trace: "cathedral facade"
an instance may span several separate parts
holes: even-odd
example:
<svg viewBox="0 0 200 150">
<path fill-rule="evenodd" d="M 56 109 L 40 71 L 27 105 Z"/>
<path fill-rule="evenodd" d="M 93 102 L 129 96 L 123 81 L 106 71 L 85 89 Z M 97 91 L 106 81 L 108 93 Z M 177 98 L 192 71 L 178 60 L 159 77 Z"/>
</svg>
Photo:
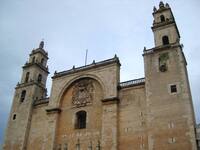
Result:
<svg viewBox="0 0 200 150">
<path fill-rule="evenodd" d="M 46 94 L 46 80 L 49 73 L 47 65 L 48 55 L 44 48 L 44 42 L 42 41 L 37 49 L 33 50 L 30 55 L 29 60 L 23 67 L 23 72 L 21 80 L 16 87 L 9 119 L 6 131 L 3 149 L 6 150 L 197 150 L 195 135 L 195 122 L 194 113 L 186 66 L 187 64 L 180 41 L 180 35 L 173 15 L 169 5 L 160 2 L 159 7 L 153 9 L 153 15 L 154 19 L 152 29 L 154 35 L 155 47 L 148 49 L 144 48 L 143 54 L 145 77 L 124 82 L 120 82 L 120 62 L 117 56 L 113 58 L 99 62 L 94 62 L 88 65 L 71 69 L 63 72 L 55 72 L 52 78 L 52 86 L 49 98 Z"/>
</svg>

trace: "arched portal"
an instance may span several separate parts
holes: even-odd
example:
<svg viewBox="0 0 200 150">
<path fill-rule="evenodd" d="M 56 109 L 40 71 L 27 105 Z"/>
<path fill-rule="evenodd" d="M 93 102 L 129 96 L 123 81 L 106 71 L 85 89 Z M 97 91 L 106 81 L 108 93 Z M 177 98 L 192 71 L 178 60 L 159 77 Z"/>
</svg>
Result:
<svg viewBox="0 0 200 150">
<path fill-rule="evenodd" d="M 100 136 L 102 123 L 102 105 L 101 101 L 103 98 L 103 94 L 102 85 L 96 80 L 92 78 L 88 77 L 83 77 L 85 78 L 80 78 L 72 82 L 65 90 L 62 94 L 60 101 L 60 106 L 61 112 L 58 117 L 57 123 L 56 136 L 56 146 L 65 145 L 69 149 L 75 149 L 76 145 L 79 144 L 81 149 L 87 149 L 91 139 L 97 142 L 100 140 Z"/>
</svg>

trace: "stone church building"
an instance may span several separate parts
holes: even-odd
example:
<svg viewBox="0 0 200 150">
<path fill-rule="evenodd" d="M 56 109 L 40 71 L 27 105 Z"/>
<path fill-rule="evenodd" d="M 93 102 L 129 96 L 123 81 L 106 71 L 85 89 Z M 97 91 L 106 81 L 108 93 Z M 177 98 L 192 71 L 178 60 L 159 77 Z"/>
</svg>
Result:
<svg viewBox="0 0 200 150">
<path fill-rule="evenodd" d="M 52 78 L 52 85 L 50 97 L 46 97 L 46 80 L 49 73 L 47 65 L 48 55 L 44 48 L 44 41 L 40 43 L 39 48 L 33 50 L 29 56 L 29 61 L 22 67 L 23 71 L 21 80 L 17 85 L 15 89 L 15 93 L 6 131 L 3 149 L 6 150 L 196 150 L 197 148 L 195 137 L 195 120 L 193 107 L 187 72 L 187 64 L 180 41 L 180 35 L 173 15 L 169 4 L 160 2 L 159 7 L 153 9 L 153 21 L 152 30 L 154 35 L 155 47 L 148 49 L 144 48 L 143 55 L 145 77 L 124 82 L 120 82 L 120 62 L 117 56 L 110 59 L 75 68 L 61 72 L 55 72 Z"/>
</svg>

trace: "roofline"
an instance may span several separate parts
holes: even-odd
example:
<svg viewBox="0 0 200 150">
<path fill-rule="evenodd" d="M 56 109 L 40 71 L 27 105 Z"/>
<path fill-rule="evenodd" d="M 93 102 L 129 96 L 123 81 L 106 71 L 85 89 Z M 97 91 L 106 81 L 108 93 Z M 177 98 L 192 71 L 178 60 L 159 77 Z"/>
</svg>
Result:
<svg viewBox="0 0 200 150">
<path fill-rule="evenodd" d="M 109 59 L 98 62 L 94 62 L 93 60 L 93 63 L 88 65 L 75 68 L 74 65 L 72 69 L 60 72 L 55 72 L 53 77 L 52 75 L 52 79 L 54 79 L 62 76 L 71 74 L 82 71 L 88 70 L 99 67 L 105 66 L 111 64 L 115 64 L 115 63 L 119 66 L 121 66 L 119 59 L 116 55 L 114 58 Z"/>
<path fill-rule="evenodd" d="M 163 45 L 155 47 L 148 49 L 146 49 L 144 50 L 142 55 L 144 55 L 142 56 L 146 55 L 159 51 L 164 50 L 171 49 L 179 47 L 182 49 L 182 44 L 180 44 L 177 42 L 173 43 L 171 43 L 167 45 Z"/>
<path fill-rule="evenodd" d="M 135 79 L 122 82 L 119 83 L 118 89 L 126 88 L 140 85 L 145 85 L 145 78 L 137 78 L 139 79 Z"/>
</svg>

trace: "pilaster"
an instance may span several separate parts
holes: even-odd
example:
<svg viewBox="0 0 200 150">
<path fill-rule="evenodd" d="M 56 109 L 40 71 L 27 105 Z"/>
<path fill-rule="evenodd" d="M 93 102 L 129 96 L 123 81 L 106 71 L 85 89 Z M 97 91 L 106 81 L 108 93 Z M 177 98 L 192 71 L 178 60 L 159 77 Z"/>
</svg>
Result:
<svg viewBox="0 0 200 150">
<path fill-rule="evenodd" d="M 116 97 L 113 98 L 105 99 L 102 100 L 103 108 L 102 106 L 103 111 L 102 118 L 102 137 L 101 141 L 102 149 L 105 150 L 117 150 L 118 148 L 118 143 L 117 145 L 118 138 L 117 140 L 118 130 L 118 103 L 119 99 Z"/>
</svg>

